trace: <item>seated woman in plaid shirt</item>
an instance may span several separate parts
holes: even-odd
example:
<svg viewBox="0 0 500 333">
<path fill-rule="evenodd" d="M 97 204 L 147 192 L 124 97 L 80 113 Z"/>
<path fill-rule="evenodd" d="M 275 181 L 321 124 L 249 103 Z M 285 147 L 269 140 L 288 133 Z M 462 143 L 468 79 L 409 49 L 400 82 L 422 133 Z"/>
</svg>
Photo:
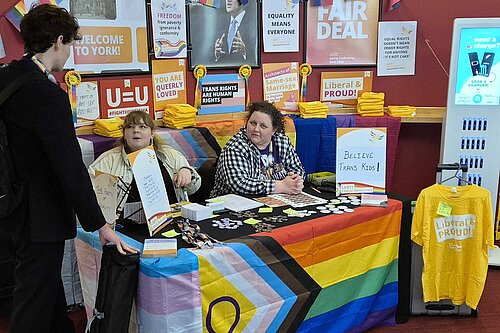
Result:
<svg viewBox="0 0 500 333">
<path fill-rule="evenodd" d="M 303 187 L 304 168 L 290 141 L 284 132 L 284 118 L 272 103 L 264 101 L 253 103 L 250 107 L 247 119 L 246 126 L 231 138 L 223 149 L 219 158 L 215 178 L 215 185 L 210 196 L 214 197 L 230 193 L 241 194 L 265 194 L 278 193 L 297 194 L 301 192 Z"/>
</svg>

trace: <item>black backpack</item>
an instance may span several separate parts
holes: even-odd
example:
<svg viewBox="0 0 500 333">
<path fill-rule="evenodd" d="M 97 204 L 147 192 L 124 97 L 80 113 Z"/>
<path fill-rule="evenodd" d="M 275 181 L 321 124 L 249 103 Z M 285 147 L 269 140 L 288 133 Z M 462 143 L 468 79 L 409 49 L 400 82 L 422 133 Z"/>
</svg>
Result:
<svg viewBox="0 0 500 333">
<path fill-rule="evenodd" d="M 20 76 L 17 78 L 4 89 L 0 94 L 0 220 L 10 215 L 20 203 L 23 195 L 23 185 L 17 178 L 14 168 L 12 155 L 8 145 L 7 132 L 5 124 L 2 117 L 2 105 L 22 86 L 29 81 L 46 80 L 46 78 L 39 76 L 35 76 L 31 73 Z"/>
</svg>

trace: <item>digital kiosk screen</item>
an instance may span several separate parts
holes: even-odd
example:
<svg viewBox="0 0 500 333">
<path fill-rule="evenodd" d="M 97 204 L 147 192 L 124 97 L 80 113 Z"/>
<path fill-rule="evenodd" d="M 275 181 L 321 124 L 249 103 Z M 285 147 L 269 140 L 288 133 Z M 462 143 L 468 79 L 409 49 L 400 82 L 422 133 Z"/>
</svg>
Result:
<svg viewBox="0 0 500 333">
<path fill-rule="evenodd" d="M 455 105 L 500 105 L 500 27 L 496 28 L 489 27 L 487 28 L 462 28 L 460 32 L 458 60 L 456 74 Z"/>
</svg>

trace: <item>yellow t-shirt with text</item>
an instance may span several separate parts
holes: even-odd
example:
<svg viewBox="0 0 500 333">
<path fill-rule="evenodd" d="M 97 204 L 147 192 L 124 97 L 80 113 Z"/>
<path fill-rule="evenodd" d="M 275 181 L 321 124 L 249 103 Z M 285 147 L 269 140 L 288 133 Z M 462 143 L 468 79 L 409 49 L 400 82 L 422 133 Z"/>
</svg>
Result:
<svg viewBox="0 0 500 333">
<path fill-rule="evenodd" d="M 415 212 L 413 216 L 411 239 L 423 248 L 423 265 L 422 282 L 424 302 L 438 301 L 442 299 L 450 299 L 455 305 L 464 304 L 476 309 L 483 291 L 488 268 L 488 247 L 493 248 L 494 244 L 493 219 L 490 192 L 476 185 L 454 187 L 436 184 L 421 191 L 417 201 Z M 451 190 L 456 188 L 456 194 Z"/>
</svg>

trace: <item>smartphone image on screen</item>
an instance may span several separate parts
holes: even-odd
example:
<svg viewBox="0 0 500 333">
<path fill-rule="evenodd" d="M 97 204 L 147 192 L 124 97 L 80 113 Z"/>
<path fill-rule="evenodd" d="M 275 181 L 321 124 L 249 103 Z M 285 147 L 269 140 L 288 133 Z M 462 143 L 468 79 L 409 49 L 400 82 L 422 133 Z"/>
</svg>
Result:
<svg viewBox="0 0 500 333">
<path fill-rule="evenodd" d="M 486 77 L 488 77 L 489 76 L 495 54 L 496 53 L 489 52 L 485 52 L 483 55 L 482 61 L 481 63 L 482 75 Z"/>
<path fill-rule="evenodd" d="M 470 64 L 473 76 L 480 75 L 481 71 L 480 65 L 477 52 L 472 52 L 468 53 Z"/>
</svg>

